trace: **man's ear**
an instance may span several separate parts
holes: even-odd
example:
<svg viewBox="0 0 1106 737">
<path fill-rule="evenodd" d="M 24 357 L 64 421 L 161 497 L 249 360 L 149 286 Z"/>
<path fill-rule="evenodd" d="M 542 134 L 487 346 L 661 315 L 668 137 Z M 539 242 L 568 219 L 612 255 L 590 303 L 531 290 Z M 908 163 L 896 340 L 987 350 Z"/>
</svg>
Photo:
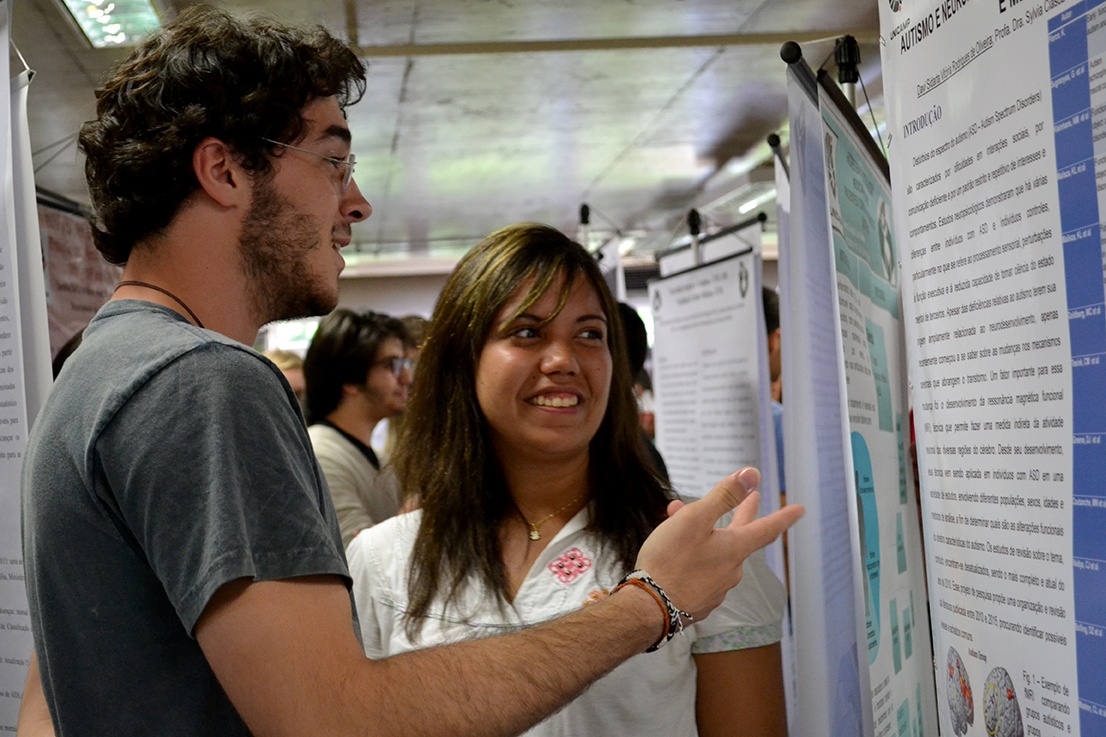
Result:
<svg viewBox="0 0 1106 737">
<path fill-rule="evenodd" d="M 249 178 L 234 156 L 229 146 L 219 139 L 210 136 L 199 143 L 193 153 L 193 169 L 201 190 L 214 201 L 225 207 L 248 204 L 251 193 Z"/>
</svg>

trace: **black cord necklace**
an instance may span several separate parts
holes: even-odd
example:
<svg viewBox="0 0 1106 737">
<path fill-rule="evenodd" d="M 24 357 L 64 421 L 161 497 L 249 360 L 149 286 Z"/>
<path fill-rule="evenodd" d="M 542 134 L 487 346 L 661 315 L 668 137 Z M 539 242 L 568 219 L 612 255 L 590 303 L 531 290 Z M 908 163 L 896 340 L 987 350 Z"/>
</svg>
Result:
<svg viewBox="0 0 1106 737">
<path fill-rule="evenodd" d="M 204 329 L 204 325 L 192 310 L 178 297 L 167 290 L 159 286 L 145 282 L 134 280 L 125 280 L 118 283 L 114 291 L 125 286 L 135 286 L 147 288 L 156 291 L 160 292 L 177 302 L 187 313 L 200 329 Z"/>
</svg>

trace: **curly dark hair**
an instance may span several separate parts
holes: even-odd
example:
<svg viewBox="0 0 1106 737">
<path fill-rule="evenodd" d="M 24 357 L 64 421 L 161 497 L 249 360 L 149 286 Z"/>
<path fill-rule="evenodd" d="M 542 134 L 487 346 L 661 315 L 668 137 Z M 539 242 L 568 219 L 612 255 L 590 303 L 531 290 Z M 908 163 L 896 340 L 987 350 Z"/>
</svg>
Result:
<svg viewBox="0 0 1106 737">
<path fill-rule="evenodd" d="M 623 330 L 617 316 L 618 308 L 593 257 L 581 246 L 551 227 L 525 222 L 493 232 L 460 260 L 439 296 L 420 358 L 394 463 L 406 494 L 417 498 L 424 514 L 415 542 L 408 584 L 410 600 L 405 627 L 414 638 L 437 595 L 453 601 L 467 583 L 481 584 L 503 607 L 508 599 L 499 535 L 500 523 L 516 510 L 498 461 L 492 449 L 485 420 L 476 395 L 476 373 L 480 355 L 502 309 L 520 287 L 528 289 L 521 304 L 507 322 L 530 308 L 562 276 L 559 313 L 575 280 L 582 277 L 596 291 L 609 324 L 608 345 L 612 359 L 611 387 L 605 416 L 590 444 L 589 479 L 591 526 L 626 570 L 631 570 L 641 544 L 663 517 L 672 492 L 654 471 L 642 440 Z"/>
<path fill-rule="evenodd" d="M 335 96 L 343 111 L 365 94 L 365 68 L 353 50 L 320 27 L 304 31 L 264 18 L 240 19 L 208 6 L 190 6 L 125 59 L 97 91 L 97 118 L 82 125 L 79 140 L 94 212 L 93 233 L 96 247 L 111 264 L 125 265 L 135 244 L 167 227 L 183 203 L 199 186 L 192 168 L 193 151 L 204 138 L 215 137 L 229 145 L 244 168 L 263 177 L 269 175 L 274 146 L 260 140 L 296 141 L 303 133 L 302 109 L 313 99 Z"/>
</svg>

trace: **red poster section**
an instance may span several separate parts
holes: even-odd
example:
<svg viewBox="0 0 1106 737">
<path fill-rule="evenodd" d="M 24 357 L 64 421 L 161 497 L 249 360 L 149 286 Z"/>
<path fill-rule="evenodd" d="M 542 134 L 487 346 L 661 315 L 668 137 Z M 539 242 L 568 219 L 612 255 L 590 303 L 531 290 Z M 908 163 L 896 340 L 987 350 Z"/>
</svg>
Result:
<svg viewBox="0 0 1106 737">
<path fill-rule="evenodd" d="M 47 295 L 51 356 L 56 355 L 58 351 L 73 335 L 82 330 L 103 303 L 109 299 L 120 276 L 121 269 L 106 262 L 93 245 L 90 225 L 85 218 L 49 207 L 40 205 L 38 210 L 46 272 Z"/>
</svg>

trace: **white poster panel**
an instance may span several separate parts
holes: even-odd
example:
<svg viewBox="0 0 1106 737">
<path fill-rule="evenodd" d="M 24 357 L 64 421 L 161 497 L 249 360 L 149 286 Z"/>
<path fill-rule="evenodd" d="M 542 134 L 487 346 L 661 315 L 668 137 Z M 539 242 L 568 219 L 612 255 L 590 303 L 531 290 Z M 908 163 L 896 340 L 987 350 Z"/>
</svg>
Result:
<svg viewBox="0 0 1106 737">
<path fill-rule="evenodd" d="M 785 689 L 788 708 L 788 720 L 789 734 L 798 736 L 798 717 L 799 711 L 797 691 L 798 676 L 792 623 L 793 615 L 789 607 L 787 625 L 785 635 L 781 642 L 785 681 Z M 777 195 L 777 242 L 778 252 L 788 248 L 789 241 L 791 196 L 789 178 L 786 168 L 777 156 L 774 160 Z M 783 314 L 788 308 L 785 300 L 780 300 L 780 312 L 781 326 L 784 319 Z M 774 433 L 776 443 L 783 445 L 782 434 Z M 782 283 L 785 275 L 779 274 L 780 290 L 784 291 Z M 784 448 L 776 447 L 782 462 Z M 780 480 L 781 491 L 786 492 L 783 480 Z M 780 577 L 786 581 L 788 577 Z"/>
<path fill-rule="evenodd" d="M 14 181 L 11 97 L 3 93 L 0 97 L 0 253 L 0 731 L 14 732 L 22 690 L 26 679 L 26 669 L 32 646 L 22 563 L 19 483 L 22 454 L 26 444 L 27 418 L 24 390 L 23 352 L 21 344 L 18 269 L 14 187 L 22 183 Z M 10 2 L 0 0 L 0 46 L 8 49 L 10 29 Z M 10 79 L 8 53 L 0 54 L 0 79 Z"/>
<path fill-rule="evenodd" d="M 749 225 L 736 231 L 720 237 L 712 237 L 701 244 L 701 255 L 702 263 L 710 263 L 752 249 L 757 253 L 762 253 L 762 242 L 763 226 L 760 221 L 755 221 Z"/>
<path fill-rule="evenodd" d="M 903 293 L 913 388 L 932 609 L 941 727 L 948 734 L 1094 735 L 1106 734 L 1106 347 L 1103 278 L 1102 198 L 1106 185 L 1106 6 L 1097 1 L 992 2 L 880 0 L 883 58 L 891 126 L 895 232 L 903 248 Z"/>
<path fill-rule="evenodd" d="M 866 659 L 866 645 L 858 639 L 858 611 L 863 613 L 863 602 L 857 601 L 853 561 L 856 557 L 849 520 L 854 504 L 850 502 L 845 457 L 846 418 L 842 398 L 844 390 L 842 347 L 835 310 L 833 249 L 827 225 L 822 122 L 819 110 L 792 70 L 787 72 L 790 118 L 790 238 L 781 241 L 779 262 L 785 455 L 788 501 L 806 505 L 807 516 L 788 532 L 798 700 L 797 734 L 848 737 L 872 734 L 872 711 L 869 700 L 868 668 L 860 669 L 860 657 Z"/>
<path fill-rule="evenodd" d="M 12 77 L 12 118 L 14 202 L 16 242 L 19 250 L 18 275 L 26 409 L 28 428 L 32 426 L 52 387 L 51 356 L 44 270 L 34 180 L 34 173 L 27 113 L 27 101 L 32 75 L 28 69 Z"/>
<path fill-rule="evenodd" d="M 760 408 L 767 388 L 759 382 L 767 364 L 759 274 L 755 256 L 751 252 L 649 283 L 649 295 L 654 321 L 653 378 L 656 401 L 656 440 L 676 491 L 685 497 L 701 497 L 722 478 L 747 465 L 760 466 L 762 455 L 761 440 L 771 440 L 771 430 L 762 431 L 762 417 L 770 428 L 771 418 Z M 766 509 L 778 508 L 778 489 L 771 469 L 764 469 L 761 488 Z"/>
<path fill-rule="evenodd" d="M 658 267 L 661 277 L 666 277 L 696 267 L 694 250 L 691 246 L 687 246 L 673 250 L 662 255 L 658 260 Z"/>
<path fill-rule="evenodd" d="M 626 287 L 624 267 L 622 263 L 620 249 L 622 238 L 618 234 L 610 236 L 607 240 L 595 254 L 596 259 L 606 282 L 612 294 L 618 302 L 626 302 Z"/>
<path fill-rule="evenodd" d="M 785 243 L 789 242 L 791 225 L 790 220 L 791 199 L 790 184 L 790 176 L 782 161 L 777 155 L 774 159 L 774 177 L 777 194 L 776 198 L 777 244 L 778 249 L 783 248 Z M 781 302 L 781 310 L 785 308 Z"/>
<path fill-rule="evenodd" d="M 923 737 L 937 731 L 923 553 L 916 492 L 908 455 L 909 441 L 906 360 L 898 285 L 898 253 L 891 229 L 891 196 L 889 183 L 835 103 L 822 91 L 821 98 L 828 221 L 834 252 L 836 304 L 826 306 L 836 315 L 843 360 L 848 433 L 844 440 L 849 494 L 854 504 L 851 533 L 860 544 L 854 566 L 861 594 L 862 650 L 867 653 L 875 736 Z"/>
<path fill-rule="evenodd" d="M 747 226 L 733 232 L 720 236 L 705 235 L 700 236 L 699 253 L 699 262 L 695 260 L 696 249 L 689 245 L 674 249 L 661 255 L 658 261 L 658 267 L 661 277 L 670 276 L 703 264 L 707 264 L 752 249 L 758 253 L 762 253 L 762 242 L 763 226 L 760 220 L 755 220 Z"/>
</svg>

